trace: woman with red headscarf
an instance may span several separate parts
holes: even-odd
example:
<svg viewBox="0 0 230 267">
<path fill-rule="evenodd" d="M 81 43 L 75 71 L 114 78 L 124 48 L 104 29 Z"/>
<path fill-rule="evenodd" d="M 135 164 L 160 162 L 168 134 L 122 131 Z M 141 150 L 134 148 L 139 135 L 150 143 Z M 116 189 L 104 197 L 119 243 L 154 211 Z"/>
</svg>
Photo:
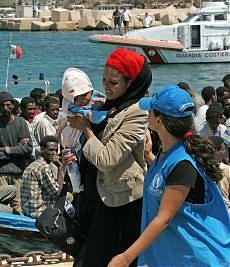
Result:
<svg viewBox="0 0 230 267">
<path fill-rule="evenodd" d="M 81 159 L 80 168 L 84 187 L 84 191 L 80 196 L 85 198 L 87 219 L 83 222 L 88 228 L 88 233 L 84 247 L 85 249 L 82 261 L 82 267 L 103 267 L 107 266 L 111 258 L 117 254 L 128 248 L 139 235 L 141 214 L 143 186 L 143 181 L 146 169 L 146 164 L 144 158 L 144 147 L 148 116 L 146 112 L 139 109 L 137 102 L 141 98 L 146 94 L 152 80 L 152 76 L 151 71 L 144 57 L 130 50 L 120 48 L 111 53 L 106 62 L 103 77 L 103 85 L 106 92 L 107 98 L 102 110 L 113 110 L 105 121 L 98 125 L 91 125 L 88 120 L 80 116 L 69 119 L 70 126 L 83 131 L 87 139 L 83 149 L 83 155 Z M 135 261 L 132 266 L 137 266 Z"/>
</svg>

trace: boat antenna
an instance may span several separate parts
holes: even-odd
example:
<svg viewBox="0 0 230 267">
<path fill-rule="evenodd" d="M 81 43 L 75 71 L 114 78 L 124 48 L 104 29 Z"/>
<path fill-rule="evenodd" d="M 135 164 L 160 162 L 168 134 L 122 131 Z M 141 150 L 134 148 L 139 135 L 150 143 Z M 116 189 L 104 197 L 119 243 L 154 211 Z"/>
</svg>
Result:
<svg viewBox="0 0 230 267">
<path fill-rule="evenodd" d="M 5 83 L 6 91 L 8 91 L 8 78 L 9 74 L 10 60 L 10 54 L 8 54 L 7 66 L 6 75 L 6 82 Z M 12 34 L 10 31 L 10 37 L 9 42 L 11 48 L 11 44 Z"/>
</svg>

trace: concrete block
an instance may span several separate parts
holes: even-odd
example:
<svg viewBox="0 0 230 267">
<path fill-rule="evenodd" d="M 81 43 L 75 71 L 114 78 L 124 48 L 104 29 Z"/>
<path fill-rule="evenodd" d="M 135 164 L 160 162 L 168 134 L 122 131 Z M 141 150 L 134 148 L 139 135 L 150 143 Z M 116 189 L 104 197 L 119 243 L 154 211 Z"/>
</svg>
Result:
<svg viewBox="0 0 230 267">
<path fill-rule="evenodd" d="M 51 16 L 52 12 L 51 10 L 42 10 L 44 11 L 39 11 L 37 17 L 40 18 L 48 16 Z"/>
<path fill-rule="evenodd" d="M 72 31 L 76 30 L 76 24 L 74 22 L 70 21 L 65 21 L 67 22 L 57 22 L 53 23 L 53 24 L 50 29 L 50 30 L 63 31 Z"/>
<path fill-rule="evenodd" d="M 78 22 L 79 29 L 90 30 L 94 30 L 96 27 L 96 25 L 94 17 L 86 15 L 87 16 L 82 17 Z"/>
<path fill-rule="evenodd" d="M 43 22 L 51 21 L 51 16 L 44 16 L 46 17 L 42 17 L 41 20 Z"/>
<path fill-rule="evenodd" d="M 7 30 L 10 31 L 15 31 L 15 23 L 13 22 L 9 22 L 7 26 Z"/>
<path fill-rule="evenodd" d="M 31 31 L 32 23 L 31 21 L 24 21 L 16 23 L 15 22 L 15 26 L 14 27 L 16 31 Z"/>
<path fill-rule="evenodd" d="M 83 18 L 85 16 L 93 16 L 93 11 L 90 9 L 82 9 L 78 10 L 80 11 L 81 18 Z"/>
<path fill-rule="evenodd" d="M 106 16 L 102 16 L 100 20 L 96 21 L 96 29 L 98 30 L 109 29 L 107 28 L 111 29 L 112 24 L 112 20 L 107 18 Z"/>
<path fill-rule="evenodd" d="M 2 31 L 9 29 L 8 28 L 8 21 L 5 20 L 1 20 L 0 29 Z"/>
<path fill-rule="evenodd" d="M 136 17 L 134 18 L 132 18 L 134 22 L 134 28 L 137 29 L 143 28 L 142 19 L 143 18 L 139 19 Z"/>
<path fill-rule="evenodd" d="M 52 11 L 51 20 L 54 22 L 61 22 L 68 21 L 69 19 L 69 10 L 61 8 L 56 8 L 58 9 L 53 9 Z"/>
<path fill-rule="evenodd" d="M 81 18 L 80 11 L 78 10 L 73 10 L 69 12 L 69 21 L 71 21 L 77 23 Z"/>
<path fill-rule="evenodd" d="M 32 22 L 31 30 L 34 31 L 49 31 L 51 27 L 54 23 L 50 21 L 46 22 L 42 22 L 34 21 L 36 22 Z"/>
<path fill-rule="evenodd" d="M 168 25 L 176 23 L 178 23 L 178 21 L 175 15 L 171 14 L 167 14 L 163 16 L 160 21 L 161 21 L 162 25 Z"/>
</svg>

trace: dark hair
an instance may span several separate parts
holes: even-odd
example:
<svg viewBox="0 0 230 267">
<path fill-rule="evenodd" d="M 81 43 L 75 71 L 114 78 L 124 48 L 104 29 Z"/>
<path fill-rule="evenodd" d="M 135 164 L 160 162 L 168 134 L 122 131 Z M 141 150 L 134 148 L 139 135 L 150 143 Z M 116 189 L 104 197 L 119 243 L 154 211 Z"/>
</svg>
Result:
<svg viewBox="0 0 230 267">
<path fill-rule="evenodd" d="M 34 88 L 30 93 L 30 97 L 32 97 L 36 102 L 37 99 L 42 97 L 42 96 L 45 92 L 45 90 L 41 88 Z"/>
<path fill-rule="evenodd" d="M 219 102 L 215 102 L 213 103 L 209 106 L 209 107 L 206 112 L 206 119 L 213 118 L 219 116 L 219 117 L 223 116 L 223 109 L 222 104 L 218 103 Z"/>
<path fill-rule="evenodd" d="M 58 98 L 55 96 L 47 96 L 45 99 L 45 105 L 46 109 L 49 108 L 50 104 L 58 104 L 59 106 L 60 103 L 59 98 Z"/>
<path fill-rule="evenodd" d="M 185 82 L 180 82 L 176 85 L 182 89 L 187 91 L 191 89 L 189 85 Z"/>
<path fill-rule="evenodd" d="M 224 143 L 224 139 L 222 137 L 218 136 L 209 136 L 208 138 L 212 145 L 214 146 L 217 151 L 219 151 Z"/>
<path fill-rule="evenodd" d="M 22 98 L 22 99 L 20 103 L 20 105 L 21 109 L 25 109 L 27 106 L 27 104 L 31 103 L 35 103 L 35 100 L 31 97 L 26 97 Z"/>
<path fill-rule="evenodd" d="M 219 86 L 216 90 L 217 97 L 217 101 L 220 102 L 222 97 L 224 97 L 224 95 L 225 87 L 223 86 Z"/>
<path fill-rule="evenodd" d="M 40 147 L 42 148 L 46 148 L 47 147 L 47 143 L 51 142 L 58 143 L 58 139 L 54 136 L 48 136 L 50 135 L 43 137 L 40 142 Z"/>
<path fill-rule="evenodd" d="M 215 149 L 213 145 L 209 142 L 207 138 L 196 135 L 191 135 L 184 140 L 184 145 L 187 152 L 191 157 L 195 159 L 200 168 L 204 170 L 213 180 L 218 182 L 222 177 L 222 172 L 219 167 L 219 161 L 214 156 Z M 193 118 L 191 117 L 178 118 L 167 116 L 159 112 L 154 110 L 155 116 L 159 116 L 168 132 L 174 136 L 178 138 L 183 139 L 184 134 L 192 130 L 193 122 Z"/>
<path fill-rule="evenodd" d="M 230 74 L 226 74 L 223 78 L 222 80 L 224 83 L 228 80 L 230 79 Z"/>
<path fill-rule="evenodd" d="M 215 95 L 215 91 L 214 87 L 210 86 L 206 86 L 208 87 L 204 87 L 201 92 L 201 94 L 206 104 L 207 103 L 212 99 L 213 98 L 211 97 Z"/>
<path fill-rule="evenodd" d="M 60 107 L 62 107 L 62 99 L 63 101 L 62 89 L 58 89 L 57 91 L 56 89 L 55 96 L 59 98 L 60 102 Z"/>
<path fill-rule="evenodd" d="M 13 103 L 14 105 L 13 109 L 12 110 L 12 114 L 17 115 L 18 115 L 18 111 L 20 110 L 19 107 L 20 109 L 20 104 L 18 100 L 14 99 Z"/>
</svg>

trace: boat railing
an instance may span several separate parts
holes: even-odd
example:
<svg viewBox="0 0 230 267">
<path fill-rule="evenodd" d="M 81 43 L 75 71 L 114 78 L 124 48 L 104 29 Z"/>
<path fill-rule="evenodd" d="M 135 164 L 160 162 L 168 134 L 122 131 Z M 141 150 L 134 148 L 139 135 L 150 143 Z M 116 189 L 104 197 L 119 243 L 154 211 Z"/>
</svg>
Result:
<svg viewBox="0 0 230 267">
<path fill-rule="evenodd" d="M 40 80 L 29 80 L 13 79 L 13 80 L 8 82 L 7 87 L 7 91 L 9 92 L 12 87 L 15 86 L 23 84 L 40 84 L 41 87 L 45 90 L 45 94 L 47 95 L 50 94 L 50 84 L 49 80 L 46 79 L 42 80 L 38 79 Z"/>
</svg>

